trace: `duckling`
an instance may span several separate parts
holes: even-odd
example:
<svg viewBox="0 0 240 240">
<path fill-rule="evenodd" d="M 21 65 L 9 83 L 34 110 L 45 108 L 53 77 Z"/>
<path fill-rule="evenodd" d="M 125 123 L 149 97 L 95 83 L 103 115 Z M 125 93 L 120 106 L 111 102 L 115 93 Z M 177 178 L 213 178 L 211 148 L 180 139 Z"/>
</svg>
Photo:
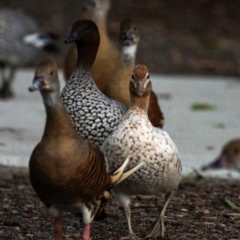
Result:
<svg viewBox="0 0 240 240">
<path fill-rule="evenodd" d="M 73 24 L 71 32 L 69 36 L 65 42 L 68 43 L 75 42 L 77 47 L 78 53 L 77 67 L 67 82 L 61 93 L 61 99 L 66 107 L 75 129 L 81 136 L 88 139 L 97 146 L 100 147 L 104 141 L 108 136 L 117 126 L 122 117 L 127 111 L 126 107 L 119 103 L 106 97 L 97 87 L 92 77 L 91 70 L 98 49 L 100 37 L 96 24 L 90 20 L 80 20 L 82 21 L 77 21 Z"/>
<path fill-rule="evenodd" d="M 0 89 L 0 98 L 6 99 L 14 96 L 12 89 L 12 83 L 14 79 L 15 72 L 18 67 L 24 66 L 32 60 L 42 51 L 47 49 L 48 50 L 57 51 L 57 45 L 55 41 L 49 36 L 47 32 L 38 25 L 35 20 L 19 9 L 15 9 L 1 8 L 0 13 L 0 67 L 2 82 Z"/>
<path fill-rule="evenodd" d="M 132 230 L 131 221 L 130 199 L 131 195 L 152 195 L 161 196 L 161 194 L 166 194 L 166 200 L 162 209 L 152 229 L 147 233 L 146 237 L 149 238 L 163 237 L 165 232 L 164 221 L 165 212 L 175 190 L 178 186 L 181 179 L 182 168 L 178 150 L 168 133 L 159 128 L 154 127 L 149 120 L 147 113 L 150 94 L 152 90 L 152 86 L 147 67 L 144 65 L 136 65 L 133 72 L 132 78 L 129 85 L 130 95 L 130 108 L 117 127 L 102 145 L 101 149 L 109 163 L 110 169 L 120 165 L 120 162 L 128 156 L 131 156 L 130 162 L 130 166 L 143 162 L 145 166 L 131 176 L 125 181 L 118 185 L 114 190 L 114 194 L 124 209 L 127 220 L 129 232 L 127 239 L 139 239 Z"/>
<path fill-rule="evenodd" d="M 121 56 L 118 62 L 118 64 L 114 72 L 112 77 L 105 88 L 104 93 L 109 97 L 124 104 L 126 107 L 130 107 L 130 95 L 128 87 L 135 64 L 136 54 L 137 49 L 140 38 L 137 26 L 133 20 L 127 18 L 122 21 L 120 25 L 120 30 L 119 39 L 121 47 Z M 158 99 L 153 91 L 151 91 L 148 110 L 148 116 L 153 126 L 162 128 L 164 123 L 164 117 L 162 112 L 158 103 Z"/>
<path fill-rule="evenodd" d="M 31 155 L 29 163 L 29 168 L 30 180 L 33 188 L 42 202 L 46 205 L 49 213 L 54 219 L 55 240 L 61 240 L 63 223 L 61 217 L 61 212 L 65 211 L 75 213 L 82 213 L 85 226 L 83 232 L 83 240 L 90 240 L 90 225 L 95 216 L 100 216 L 103 211 L 103 206 L 106 201 L 111 195 L 111 190 L 113 186 L 119 183 L 129 176 L 135 171 L 141 167 L 141 164 L 124 173 L 123 172 L 129 161 L 128 157 L 121 166 L 112 174 L 109 173 L 107 163 L 101 151 L 88 141 L 77 134 L 73 127 L 65 107 L 61 101 L 59 92 L 60 86 L 57 71 L 57 66 L 54 60 L 47 58 L 37 65 L 32 85 L 29 87 L 29 91 L 40 91 L 46 111 L 46 120 L 45 127 L 41 141 L 35 147 Z"/>
<path fill-rule="evenodd" d="M 204 171 L 208 170 L 227 169 L 240 170 L 240 139 L 233 139 L 225 144 L 223 147 L 221 154 L 212 162 L 206 166 L 202 167 L 203 172 Z"/>
<path fill-rule="evenodd" d="M 107 32 L 107 16 L 110 9 L 110 0 L 85 0 L 83 7 L 83 15 L 85 18 L 93 20 L 97 25 L 99 30 L 100 36 L 100 43 L 96 58 L 93 65 L 91 72 L 94 80 L 101 92 L 105 88 L 107 83 L 112 75 L 114 70 L 116 67 L 118 60 L 120 56 L 120 51 L 116 46 L 110 39 Z M 77 60 L 77 51 L 76 47 L 71 47 L 67 53 L 65 58 L 64 65 L 64 71 L 65 79 L 68 80 L 74 70 L 76 66 Z"/>
</svg>

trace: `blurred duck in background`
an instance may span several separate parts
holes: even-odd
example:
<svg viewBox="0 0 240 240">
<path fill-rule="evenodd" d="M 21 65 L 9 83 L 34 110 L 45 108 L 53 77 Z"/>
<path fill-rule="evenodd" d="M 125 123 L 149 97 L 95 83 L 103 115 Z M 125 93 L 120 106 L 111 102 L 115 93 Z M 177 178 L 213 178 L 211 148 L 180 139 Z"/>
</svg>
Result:
<svg viewBox="0 0 240 240">
<path fill-rule="evenodd" d="M 119 39 L 121 51 L 121 55 L 111 78 L 108 82 L 105 89 L 104 88 L 104 93 L 109 97 L 124 104 L 128 109 L 130 105 L 130 101 L 129 84 L 135 64 L 136 54 L 138 45 L 140 38 L 138 28 L 135 22 L 131 19 L 127 18 L 122 21 L 120 25 Z M 162 128 L 164 123 L 164 117 L 159 105 L 157 97 L 155 93 L 151 91 L 150 95 L 148 111 L 148 116 L 150 120 L 154 127 Z"/>
<path fill-rule="evenodd" d="M 42 50 L 57 51 L 57 46 L 56 41 L 42 28 L 38 25 L 36 21 L 29 16 L 20 9 L 16 9 L 2 8 L 0 11 L 0 67 L 1 75 L 0 98 L 6 99 L 13 97 L 12 86 L 11 86 L 13 81 L 16 68 L 24 66 L 36 57 Z"/>
<path fill-rule="evenodd" d="M 229 169 L 236 170 L 240 171 L 240 139 L 235 139 L 228 142 L 224 145 L 221 153 L 214 161 L 207 165 L 203 167 L 202 166 L 202 171 L 212 170 L 223 169 Z"/>
</svg>

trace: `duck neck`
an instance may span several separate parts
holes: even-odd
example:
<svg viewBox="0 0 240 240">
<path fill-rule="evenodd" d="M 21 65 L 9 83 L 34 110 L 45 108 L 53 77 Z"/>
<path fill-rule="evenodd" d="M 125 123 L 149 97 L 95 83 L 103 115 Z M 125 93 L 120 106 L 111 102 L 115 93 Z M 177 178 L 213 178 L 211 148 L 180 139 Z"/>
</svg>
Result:
<svg viewBox="0 0 240 240">
<path fill-rule="evenodd" d="M 138 45 L 134 44 L 130 46 L 122 46 L 121 57 L 121 59 L 125 61 L 130 62 L 134 65 L 135 63 L 136 54 L 137 46 Z"/>
<path fill-rule="evenodd" d="M 92 18 L 91 18 L 97 25 L 102 39 L 102 35 L 107 35 L 107 20 L 108 10 L 104 9 L 99 9 L 101 10 L 97 10 L 92 13 Z"/>
<path fill-rule="evenodd" d="M 138 97 L 136 94 L 132 93 L 130 95 L 130 109 L 138 109 L 142 111 L 147 114 L 149 102 L 150 95 L 145 93 L 142 97 Z"/>
<path fill-rule="evenodd" d="M 58 94 L 54 92 L 47 93 L 42 93 L 46 114 L 46 122 L 45 126 L 44 135 L 42 136 L 52 135 L 50 136 L 55 135 L 56 137 L 67 134 L 69 136 L 76 137 L 77 135 L 76 131 L 74 129 L 65 107 L 60 99 L 59 94 Z"/>
<path fill-rule="evenodd" d="M 78 54 L 77 63 L 77 67 L 81 67 L 85 69 L 86 71 L 90 71 L 94 62 L 98 49 L 99 43 L 94 44 L 89 42 L 87 43 L 76 43 Z"/>
</svg>

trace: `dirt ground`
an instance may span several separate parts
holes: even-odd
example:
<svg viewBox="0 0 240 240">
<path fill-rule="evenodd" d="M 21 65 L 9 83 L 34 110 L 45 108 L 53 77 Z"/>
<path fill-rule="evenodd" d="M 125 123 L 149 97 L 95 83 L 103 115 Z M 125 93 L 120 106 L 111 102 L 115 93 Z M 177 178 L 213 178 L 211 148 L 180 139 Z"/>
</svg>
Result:
<svg viewBox="0 0 240 240">
<path fill-rule="evenodd" d="M 138 51 L 137 63 L 147 64 L 151 72 L 173 74 L 210 74 L 239 76 L 240 72 L 240 1 L 236 0 L 229 1 L 225 0 L 150 0 L 126 1 L 112 0 L 112 11 L 110 12 L 108 25 L 110 34 L 113 40 L 116 40 L 120 21 L 128 16 L 135 19 L 140 28 L 141 40 Z M 166 214 L 166 229 L 165 240 L 240 240 L 240 209 L 226 203 L 228 199 L 240 207 L 240 182 L 231 182 L 223 180 L 203 180 L 185 180 L 181 183 L 172 200 Z M 12 175 L 7 179 L 3 179 L 0 173 L 0 239 L 9 240 L 52 239 L 53 233 L 53 221 L 47 214 L 46 210 L 32 190 L 27 176 Z M 70 30 L 72 22 L 79 18 L 82 1 L 72 0 L 41 0 L 1 0 L 0 6 L 21 7 L 46 28 L 60 36 L 59 44 L 61 51 L 56 57 L 61 67 L 67 48 L 63 43 Z M 105 220 L 92 223 L 92 239 L 116 240 L 127 234 L 127 223 L 121 207 L 113 200 L 105 207 L 108 216 Z M 147 230 L 157 217 L 159 207 L 163 205 L 163 199 L 142 199 L 135 197 L 132 202 L 132 220 L 133 228 L 138 236 L 143 237 Z M 65 227 L 63 240 L 80 239 L 80 234 L 83 225 L 79 219 L 70 214 L 64 214 Z"/>
<path fill-rule="evenodd" d="M 240 195 L 239 188 L 240 182 L 232 182 L 224 180 L 209 180 L 203 179 L 187 180 L 183 180 L 175 194 L 167 210 L 165 223 L 166 231 L 164 239 L 167 240 L 179 239 L 184 240 L 240 240 L 240 207 Z M 31 188 L 28 177 L 21 175 L 12 175 L 7 179 L 0 178 L 0 239 L 8 240 L 23 240 L 52 239 L 53 233 L 53 219 L 47 216 L 47 212 L 45 208 Z M 121 207 L 113 199 L 106 206 L 107 219 L 92 223 L 92 239 L 116 240 L 123 236 L 127 235 L 127 223 Z M 154 221 L 158 214 L 158 209 L 163 205 L 163 199 L 152 198 L 146 199 L 142 199 L 139 197 L 134 197 L 131 204 L 132 212 L 132 222 L 133 228 L 139 237 L 144 237 L 147 230 Z M 64 214 L 63 218 L 64 222 L 64 240 L 72 240 L 79 239 L 82 231 L 83 224 L 77 217 L 71 214 Z M 236 207 L 226 203 L 229 200 L 237 205 Z"/>
<path fill-rule="evenodd" d="M 135 20 L 139 27 L 141 38 L 137 58 L 137 63 L 146 64 L 151 71 L 149 72 L 175 74 L 207 74 L 239 76 L 240 72 L 240 46 L 239 42 L 240 36 L 240 2 L 237 0 L 176 0 L 140 0 L 136 1 L 132 0 L 125 1 L 111 0 L 112 9 L 109 14 L 108 28 L 112 39 L 116 40 L 120 23 L 124 18 L 129 17 Z M 81 8 L 83 1 L 77 0 L 44 0 L 40 1 L 36 0 L 1 0 L 0 6 L 20 7 L 36 19 L 44 27 L 48 30 L 60 36 L 59 45 L 61 50 L 57 57 L 60 66 L 61 66 L 68 46 L 64 45 L 63 41 L 69 33 L 72 23 L 81 17 Z"/>
</svg>

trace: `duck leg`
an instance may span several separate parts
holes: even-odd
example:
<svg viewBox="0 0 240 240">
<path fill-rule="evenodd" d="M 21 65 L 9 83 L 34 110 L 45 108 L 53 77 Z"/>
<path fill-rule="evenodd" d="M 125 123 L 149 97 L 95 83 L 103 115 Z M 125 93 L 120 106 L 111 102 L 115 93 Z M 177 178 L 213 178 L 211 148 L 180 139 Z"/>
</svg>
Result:
<svg viewBox="0 0 240 240">
<path fill-rule="evenodd" d="M 11 98 L 13 95 L 13 93 L 11 89 L 11 85 L 14 78 L 15 70 L 15 69 L 16 68 L 12 67 L 1 66 L 2 84 L 1 88 L 0 89 L 0 98 L 4 99 Z"/>
<path fill-rule="evenodd" d="M 134 240 L 139 240 L 142 238 L 137 237 L 133 231 L 132 229 L 131 222 L 131 210 L 129 206 L 130 205 L 126 205 L 124 206 L 124 210 L 127 220 L 128 228 L 129 232 L 128 236 L 124 237 L 121 237 L 120 240 L 127 240 L 125 239 Z"/>
<path fill-rule="evenodd" d="M 165 213 L 171 199 L 174 193 L 174 189 L 171 193 L 166 195 L 165 198 L 165 202 L 162 210 L 155 223 L 153 227 L 148 233 L 146 236 L 146 238 L 151 238 L 164 237 L 165 230 L 164 221 Z"/>
<path fill-rule="evenodd" d="M 90 223 L 86 223 L 88 224 L 85 224 L 83 232 L 83 238 L 81 239 L 86 240 L 91 240 L 90 235 Z"/>
<path fill-rule="evenodd" d="M 54 240 L 61 240 L 62 235 L 63 225 L 62 219 L 59 215 L 59 217 L 55 217 L 54 220 L 54 229 L 55 233 L 54 236 Z"/>
</svg>

